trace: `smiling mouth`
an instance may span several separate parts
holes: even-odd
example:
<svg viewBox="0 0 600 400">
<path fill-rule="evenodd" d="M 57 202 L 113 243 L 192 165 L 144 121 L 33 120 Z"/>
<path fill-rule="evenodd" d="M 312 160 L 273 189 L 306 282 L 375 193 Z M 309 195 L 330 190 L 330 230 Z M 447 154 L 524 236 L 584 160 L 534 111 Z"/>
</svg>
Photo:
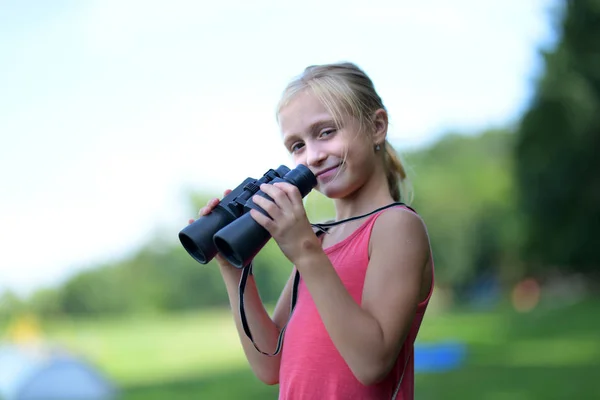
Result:
<svg viewBox="0 0 600 400">
<path fill-rule="evenodd" d="M 320 172 L 316 175 L 317 178 L 323 175 L 331 173 L 333 171 L 334 171 L 339 168 L 341 164 L 340 164 L 333 167 Z"/>
</svg>

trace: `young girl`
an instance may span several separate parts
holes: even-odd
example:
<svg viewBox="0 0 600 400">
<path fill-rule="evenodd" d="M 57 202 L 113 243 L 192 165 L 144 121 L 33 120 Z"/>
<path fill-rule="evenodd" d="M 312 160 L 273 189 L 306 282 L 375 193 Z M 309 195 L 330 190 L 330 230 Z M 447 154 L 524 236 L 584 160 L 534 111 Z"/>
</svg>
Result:
<svg viewBox="0 0 600 400">
<path fill-rule="evenodd" d="M 282 293 L 271 318 L 264 308 L 252 276 L 248 277 L 244 298 L 244 308 L 254 344 L 245 333 L 237 306 L 239 283 L 242 271 L 227 263 L 222 256 L 217 257 L 234 312 L 234 317 L 246 356 L 255 375 L 266 384 L 280 384 L 279 399 L 414 399 L 414 343 L 433 289 L 433 262 L 428 236 L 423 221 L 412 209 L 402 203 L 408 194 L 402 189 L 407 175 L 387 140 L 388 114 L 369 77 L 353 63 L 341 63 L 309 67 L 285 89 L 276 113 L 283 142 L 296 164 L 305 164 L 318 178 L 317 190 L 335 201 L 336 221 L 348 220 L 343 223 L 331 225 L 317 236 L 306 215 L 301 196 L 295 186 L 285 183 L 267 184 L 260 187 L 273 201 L 255 195 L 254 202 L 267 211 L 271 219 L 253 210 L 251 216 L 269 232 L 287 258 L 294 264 L 294 270 Z M 297 301 L 290 318 L 295 273 L 301 278 L 297 287 Z M 220 201 L 214 198 L 199 212 L 206 215 Z M 281 353 L 274 352 L 284 329 Z"/>
</svg>

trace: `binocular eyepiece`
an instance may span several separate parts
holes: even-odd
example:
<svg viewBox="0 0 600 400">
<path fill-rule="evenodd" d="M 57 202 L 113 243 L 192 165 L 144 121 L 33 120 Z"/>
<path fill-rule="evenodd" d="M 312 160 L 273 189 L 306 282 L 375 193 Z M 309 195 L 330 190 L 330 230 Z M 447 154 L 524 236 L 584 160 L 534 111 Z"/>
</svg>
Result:
<svg viewBox="0 0 600 400">
<path fill-rule="evenodd" d="M 238 268 L 242 268 L 250 263 L 271 237 L 267 231 L 251 217 L 249 211 L 254 208 L 268 217 L 267 212 L 253 202 L 252 197 L 256 194 L 272 200 L 269 196 L 260 190 L 260 184 L 267 183 L 287 182 L 297 187 L 303 198 L 318 184 L 316 178 L 309 168 L 301 164 L 291 170 L 283 164 L 274 170 L 270 169 L 259 179 L 247 178 L 236 188 L 221 200 L 217 206 L 208 214 L 199 218 L 179 232 L 179 239 L 182 245 L 192 258 L 202 264 L 207 264 L 219 252 L 233 265 Z"/>
</svg>

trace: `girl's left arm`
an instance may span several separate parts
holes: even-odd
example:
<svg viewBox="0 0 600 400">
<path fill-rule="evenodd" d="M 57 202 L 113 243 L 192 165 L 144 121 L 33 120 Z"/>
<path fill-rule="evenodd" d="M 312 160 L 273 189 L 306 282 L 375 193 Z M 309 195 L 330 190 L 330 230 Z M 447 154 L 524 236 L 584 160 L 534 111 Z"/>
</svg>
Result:
<svg viewBox="0 0 600 400">
<path fill-rule="evenodd" d="M 418 304 L 423 273 L 429 258 L 429 243 L 425 227 L 420 217 L 409 211 L 390 209 L 375 222 L 371 236 L 371 253 L 363 290 L 362 304 L 358 304 L 351 296 L 343 284 L 323 250 L 307 219 L 300 195 L 296 188 L 289 184 L 261 185 L 261 189 L 273 199 L 273 202 L 255 195 L 254 201 L 269 213 L 271 219 L 252 209 L 251 214 L 255 220 L 269 231 L 281 249 L 299 271 L 315 303 L 322 320 L 334 344 L 358 380 L 366 386 L 376 383 L 385 377 L 395 363 L 397 356 L 408 333 Z"/>
<path fill-rule="evenodd" d="M 374 225 L 371 237 L 371 255 L 363 290 L 362 305 L 357 304 L 347 291 L 326 255 L 320 247 L 307 250 L 294 262 L 311 294 L 325 326 L 334 344 L 358 380 L 365 385 L 375 384 L 384 378 L 393 366 L 411 325 L 419 300 L 423 273 L 429 257 L 429 244 L 425 228 L 420 218 L 413 213 L 405 210 L 388 210 L 385 215 L 378 218 Z"/>
</svg>

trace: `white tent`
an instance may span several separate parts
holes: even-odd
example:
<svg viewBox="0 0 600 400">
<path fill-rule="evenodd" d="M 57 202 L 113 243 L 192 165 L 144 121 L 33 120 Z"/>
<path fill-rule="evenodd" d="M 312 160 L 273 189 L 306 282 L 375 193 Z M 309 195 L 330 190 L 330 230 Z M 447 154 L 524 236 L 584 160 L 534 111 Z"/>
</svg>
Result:
<svg viewBox="0 0 600 400">
<path fill-rule="evenodd" d="M 44 350 L 33 348 L 8 345 L 0 347 L 0 400 L 113 400 L 117 398 L 117 391 L 110 381 L 90 364 L 65 352 Z"/>
</svg>

